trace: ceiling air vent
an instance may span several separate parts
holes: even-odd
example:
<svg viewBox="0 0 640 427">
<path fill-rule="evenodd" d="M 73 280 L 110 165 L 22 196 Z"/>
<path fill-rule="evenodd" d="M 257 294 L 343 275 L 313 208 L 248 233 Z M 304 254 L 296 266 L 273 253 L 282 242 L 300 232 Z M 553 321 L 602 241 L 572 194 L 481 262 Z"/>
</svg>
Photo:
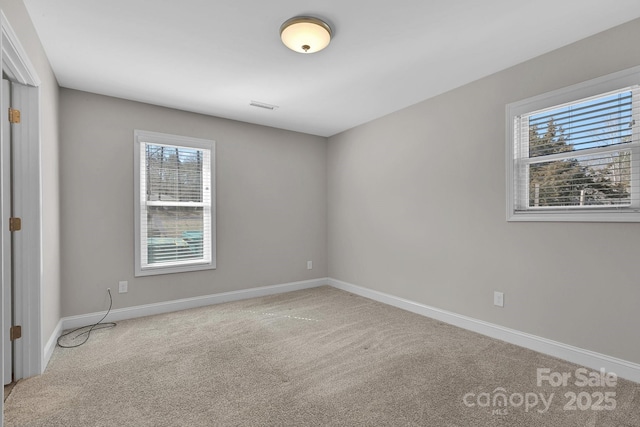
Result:
<svg viewBox="0 0 640 427">
<path fill-rule="evenodd" d="M 251 101 L 249 105 L 253 107 L 255 107 L 270 110 L 274 110 L 280 107 L 277 106 L 257 101 Z"/>
</svg>

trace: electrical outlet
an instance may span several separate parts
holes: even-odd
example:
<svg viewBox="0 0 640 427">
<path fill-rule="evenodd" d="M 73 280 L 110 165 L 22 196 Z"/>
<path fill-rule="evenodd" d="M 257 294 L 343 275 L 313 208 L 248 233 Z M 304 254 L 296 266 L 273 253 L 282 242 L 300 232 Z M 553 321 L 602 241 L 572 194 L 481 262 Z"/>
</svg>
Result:
<svg viewBox="0 0 640 427">
<path fill-rule="evenodd" d="M 128 281 L 119 281 L 119 293 L 124 293 L 128 292 Z"/>
<path fill-rule="evenodd" d="M 502 292 L 494 291 L 494 304 L 495 306 L 504 307 L 504 293 Z"/>
<path fill-rule="evenodd" d="M 307 269 L 310 270 L 312 269 L 312 261 L 307 261 Z"/>
</svg>

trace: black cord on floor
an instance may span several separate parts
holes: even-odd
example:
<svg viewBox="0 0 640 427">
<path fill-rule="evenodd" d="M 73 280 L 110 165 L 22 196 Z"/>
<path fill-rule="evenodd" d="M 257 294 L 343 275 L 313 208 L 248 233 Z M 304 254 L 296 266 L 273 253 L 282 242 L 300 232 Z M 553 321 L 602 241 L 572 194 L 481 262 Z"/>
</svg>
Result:
<svg viewBox="0 0 640 427">
<path fill-rule="evenodd" d="M 107 289 L 109 296 L 110 300 L 110 304 L 108 309 L 106 313 L 101 320 L 94 324 L 78 328 L 66 333 L 61 335 L 57 340 L 57 345 L 63 348 L 73 348 L 78 347 L 86 343 L 88 340 L 92 331 L 102 329 L 112 328 L 116 326 L 115 322 L 102 323 L 109 313 L 112 307 L 112 297 L 110 289 Z M 62 337 L 63 338 L 80 331 L 84 329 L 88 329 L 84 331 L 79 333 L 70 339 L 73 341 L 80 337 L 84 335 L 85 336 L 84 340 L 77 344 L 71 345 L 65 345 L 61 344 Z"/>
</svg>

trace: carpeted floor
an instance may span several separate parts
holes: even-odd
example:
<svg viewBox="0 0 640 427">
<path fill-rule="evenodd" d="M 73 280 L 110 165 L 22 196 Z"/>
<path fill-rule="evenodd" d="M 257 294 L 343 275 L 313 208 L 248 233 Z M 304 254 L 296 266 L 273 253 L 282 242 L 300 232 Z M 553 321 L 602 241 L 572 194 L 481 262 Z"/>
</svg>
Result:
<svg viewBox="0 0 640 427">
<path fill-rule="evenodd" d="M 578 366 L 328 287 L 319 288 L 120 322 L 116 328 L 95 332 L 87 344 L 76 349 L 57 348 L 44 375 L 19 382 L 5 403 L 5 426 L 296 426 L 319 425 L 354 426 L 640 426 L 640 385 L 618 379 L 616 386 L 576 386 Z M 547 380 L 538 385 L 537 368 L 548 369 L 551 379 L 563 373 L 572 374 L 566 386 L 552 387 Z"/>
</svg>

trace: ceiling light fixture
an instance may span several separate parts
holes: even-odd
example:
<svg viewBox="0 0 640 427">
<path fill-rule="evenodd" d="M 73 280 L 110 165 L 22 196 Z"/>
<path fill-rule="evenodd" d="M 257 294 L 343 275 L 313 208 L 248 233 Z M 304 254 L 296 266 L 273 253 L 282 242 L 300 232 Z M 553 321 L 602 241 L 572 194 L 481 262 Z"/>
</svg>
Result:
<svg viewBox="0 0 640 427">
<path fill-rule="evenodd" d="M 301 53 L 314 53 L 323 49 L 331 42 L 332 31 L 329 25 L 318 18 L 303 16 L 292 18 L 283 23 L 280 29 L 280 33 L 282 41 L 289 49 Z"/>
</svg>

